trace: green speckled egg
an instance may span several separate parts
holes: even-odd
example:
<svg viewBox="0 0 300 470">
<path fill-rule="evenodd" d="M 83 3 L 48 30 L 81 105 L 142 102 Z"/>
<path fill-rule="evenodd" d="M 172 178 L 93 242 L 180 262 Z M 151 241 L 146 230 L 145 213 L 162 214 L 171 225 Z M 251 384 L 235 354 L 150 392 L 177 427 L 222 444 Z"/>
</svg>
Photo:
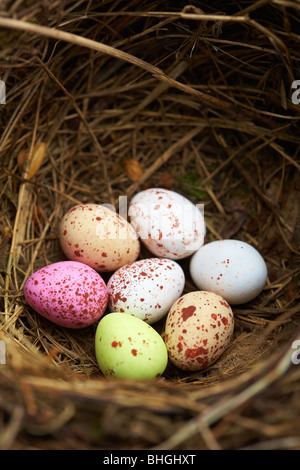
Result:
<svg viewBox="0 0 300 470">
<path fill-rule="evenodd" d="M 109 377 L 136 379 L 153 379 L 162 375 L 167 365 L 168 355 L 165 344 L 161 336 L 154 328 L 137 317 L 127 313 L 115 312 L 108 314 L 102 318 L 97 327 L 95 337 L 95 351 L 98 364 L 100 369 L 104 376 Z"/>
</svg>

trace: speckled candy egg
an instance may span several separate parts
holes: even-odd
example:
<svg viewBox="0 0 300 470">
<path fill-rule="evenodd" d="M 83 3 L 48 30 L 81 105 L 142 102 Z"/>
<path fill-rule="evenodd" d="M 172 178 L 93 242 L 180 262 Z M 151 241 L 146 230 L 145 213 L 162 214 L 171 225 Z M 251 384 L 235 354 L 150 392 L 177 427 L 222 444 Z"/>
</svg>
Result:
<svg viewBox="0 0 300 470">
<path fill-rule="evenodd" d="M 190 263 L 190 274 L 196 286 L 200 289 L 214 292 L 225 298 L 231 305 L 244 303 L 250 301 L 260 294 L 266 284 L 267 274 L 267 268 L 264 259 L 256 249 L 247 243 L 237 240 L 228 239 L 211 242 L 201 247 L 193 256 Z"/>
<path fill-rule="evenodd" d="M 158 188 L 152 188 L 140 192 L 133 197 L 129 205 L 129 216 L 132 224 L 142 241 L 152 254 L 158 257 L 162 257 L 176 260 L 188 257 L 204 244 L 205 227 L 204 218 L 201 210 L 189 200 L 178 193 L 169 190 Z"/>
<path fill-rule="evenodd" d="M 207 367 L 216 361 L 222 354 L 228 346 L 234 330 L 234 317 L 231 308 L 223 298 L 216 294 L 204 291 L 197 291 L 186 294 L 176 301 L 169 311 L 166 322 L 165 331 L 165 340 L 170 360 L 179 368 L 188 371 L 196 371 Z"/>
<path fill-rule="evenodd" d="M 111 377 L 131 379 L 153 379 L 162 375 L 166 367 L 168 359 L 167 349 L 162 338 L 154 328 L 137 317 L 123 313 L 118 312 L 114 312 L 106 315 L 101 319 L 97 327 L 95 338 L 95 352 L 99 367 L 103 374 Z"/>
<path fill-rule="evenodd" d="M 79 262 L 67 261 L 63 261 L 48 265 L 40 269 L 31 275 L 27 280 L 24 287 L 24 294 L 28 303 L 33 309 L 44 317 L 56 324 L 65 327 L 78 329 L 86 327 L 94 323 L 100 319 L 106 308 L 108 299 L 108 295 L 106 285 L 101 276 L 93 269 Z"/>
<path fill-rule="evenodd" d="M 104 205 L 90 204 L 82 204 L 72 207 L 64 216 L 60 225 L 60 241 L 62 249 L 68 259 L 85 263 L 99 272 L 106 272 L 113 271 L 126 264 L 135 261 L 138 257 L 140 249 L 140 243 L 137 234 L 131 225 L 122 217 L 114 211 Z"/>
<path fill-rule="evenodd" d="M 156 322 L 165 316 L 173 304 L 181 295 L 184 288 L 185 278 L 184 273 L 180 265 L 174 261 L 164 258 L 151 258 L 140 260 L 124 266 L 115 272 L 109 280 L 107 286 L 109 298 L 109 307 L 111 311 L 128 312 L 140 318 L 150 324 Z"/>
</svg>

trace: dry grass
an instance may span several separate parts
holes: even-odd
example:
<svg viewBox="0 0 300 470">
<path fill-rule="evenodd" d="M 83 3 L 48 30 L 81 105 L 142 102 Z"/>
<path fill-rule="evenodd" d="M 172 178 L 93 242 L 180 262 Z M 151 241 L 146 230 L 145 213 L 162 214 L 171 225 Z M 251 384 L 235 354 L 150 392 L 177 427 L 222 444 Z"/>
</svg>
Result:
<svg viewBox="0 0 300 470">
<path fill-rule="evenodd" d="M 300 8 L 296 1 L 267 0 L 241 3 L 193 2 L 193 7 L 184 2 L 147 2 L 91 1 L 37 2 L 10 0 L 2 3 L 0 14 L 0 77 L 7 85 L 6 104 L 0 107 L 1 138 L 0 215 L 1 241 L 0 264 L 1 299 L 0 336 L 7 348 L 7 365 L 0 365 L 0 449 L 300 449 L 299 418 L 300 368 L 292 362 L 292 342 L 300 338 L 299 311 L 300 193 L 299 180 L 299 106 L 291 101 L 292 81 L 299 79 L 300 62 L 299 41 Z M 58 225 L 64 212 L 77 202 L 113 203 L 117 207 L 119 195 L 132 196 L 138 189 L 160 186 L 181 192 L 195 202 L 204 202 L 209 241 L 221 238 L 239 238 L 254 245 L 263 254 L 268 266 L 268 283 L 262 294 L 251 303 L 234 308 L 236 323 L 234 340 L 219 361 L 203 372 L 187 374 L 169 364 L 163 378 L 151 384 L 103 379 L 94 358 L 94 328 L 73 332 L 52 325 L 32 311 L 24 301 L 23 284 L 31 273 L 46 264 L 64 259 L 58 240 Z M 46 152 L 40 166 L 35 160 L 35 144 L 46 143 Z M 196 289 L 188 275 L 188 259 L 180 262 L 186 273 L 186 292 Z M 134 177 L 131 159 L 135 161 L 138 180 Z M 163 321 L 155 326 L 163 333 Z"/>
</svg>

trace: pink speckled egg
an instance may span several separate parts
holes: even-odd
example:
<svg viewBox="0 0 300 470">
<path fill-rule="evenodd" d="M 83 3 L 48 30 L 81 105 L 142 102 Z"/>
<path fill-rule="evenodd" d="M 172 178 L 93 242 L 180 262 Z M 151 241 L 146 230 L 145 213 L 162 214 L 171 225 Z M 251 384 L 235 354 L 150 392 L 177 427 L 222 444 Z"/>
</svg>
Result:
<svg viewBox="0 0 300 470">
<path fill-rule="evenodd" d="M 180 265 L 174 261 L 164 258 L 151 258 L 140 260 L 124 266 L 115 272 L 109 280 L 107 286 L 109 298 L 109 307 L 112 312 L 123 312 L 132 314 L 150 324 L 156 322 L 165 316 L 173 304 L 181 295 L 184 288 L 185 278 L 184 273 Z"/>
<path fill-rule="evenodd" d="M 107 287 L 101 276 L 92 268 L 79 262 L 71 261 L 63 261 L 48 265 L 40 269 L 31 275 L 27 280 L 24 287 L 24 294 L 28 303 L 33 309 L 44 317 L 56 324 L 65 327 L 77 329 L 86 327 L 98 321 L 105 311 L 107 305 L 108 299 Z"/>
<path fill-rule="evenodd" d="M 60 241 L 62 249 L 68 259 L 81 262 L 93 268 L 99 272 L 107 272 L 114 271 L 124 265 L 135 261 L 138 257 L 140 250 L 140 243 L 136 232 L 126 219 L 122 217 L 114 211 L 104 205 L 88 203 L 74 206 L 64 215 L 60 225 Z"/>
<path fill-rule="evenodd" d="M 233 334 L 234 328 L 234 317 L 231 308 L 225 300 L 220 296 L 214 293 L 205 291 L 194 291 L 182 296 L 174 303 L 169 312 L 166 320 L 165 333 L 165 342 L 171 362 L 176 366 L 181 369 L 189 371 L 195 371 L 203 369 L 215 362 L 222 354 L 228 346 Z"/>
<path fill-rule="evenodd" d="M 137 193 L 132 199 L 129 205 L 129 216 L 131 223 L 140 237 L 141 240 L 151 253 L 158 257 L 162 257 L 177 260 L 185 258 L 191 255 L 203 245 L 206 229 L 203 214 L 199 207 L 180 194 L 172 191 L 161 188 L 150 188 Z"/>
</svg>

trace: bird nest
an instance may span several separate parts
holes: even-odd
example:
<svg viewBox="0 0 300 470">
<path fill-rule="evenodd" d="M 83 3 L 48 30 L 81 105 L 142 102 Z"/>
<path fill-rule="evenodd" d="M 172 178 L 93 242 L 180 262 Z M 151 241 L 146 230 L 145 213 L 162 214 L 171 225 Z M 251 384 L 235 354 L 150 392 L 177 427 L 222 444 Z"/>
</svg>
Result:
<svg viewBox="0 0 300 470">
<path fill-rule="evenodd" d="M 0 14 L 1 128 L 1 221 L 0 426 L 0 449 L 195 449 L 299 449 L 299 316 L 299 235 L 300 215 L 299 156 L 300 66 L 299 37 L 300 11 L 298 1 L 216 2 L 153 2 L 86 1 L 41 2 L 9 0 L 2 2 Z M 185 372 L 169 363 L 162 377 L 152 382 L 104 378 L 97 365 L 94 349 L 95 326 L 76 331 L 58 327 L 35 313 L 24 300 L 23 287 L 28 276 L 43 266 L 66 259 L 60 248 L 58 229 L 61 218 L 72 205 L 88 202 L 113 204 L 117 208 L 120 195 L 130 197 L 148 187 L 161 187 L 179 192 L 195 203 L 205 204 L 206 242 L 230 237 L 248 242 L 262 254 L 268 267 L 268 280 L 263 292 L 251 302 L 233 307 L 236 328 L 230 345 L 218 361 L 200 372 Z M 178 261 L 186 273 L 185 293 L 197 290 L 189 275 L 189 259 Z M 162 320 L 153 326 L 162 334 L 164 325 Z M 150 256 L 143 246 L 140 257 Z"/>
</svg>

